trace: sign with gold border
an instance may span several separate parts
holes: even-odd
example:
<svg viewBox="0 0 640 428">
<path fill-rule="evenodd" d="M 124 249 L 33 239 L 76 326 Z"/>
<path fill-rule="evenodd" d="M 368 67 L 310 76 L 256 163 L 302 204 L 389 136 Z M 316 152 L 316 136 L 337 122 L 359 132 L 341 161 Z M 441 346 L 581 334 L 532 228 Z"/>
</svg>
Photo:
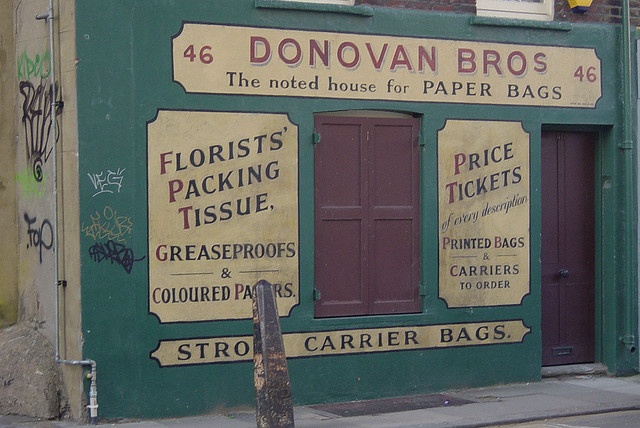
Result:
<svg viewBox="0 0 640 428">
<path fill-rule="evenodd" d="M 507 320 L 501 321 L 423 326 L 406 326 L 310 332 L 284 333 L 283 340 L 287 358 L 305 358 L 314 357 L 431 349 L 516 343 L 521 343 L 531 330 L 522 320 Z M 170 340 L 161 340 L 149 356 L 162 367 L 240 362 L 253 360 L 253 336 L 229 336 Z"/>
<path fill-rule="evenodd" d="M 251 318 L 252 286 L 262 278 L 274 285 L 278 301 L 279 315 L 286 316 L 299 301 L 298 268 L 298 130 L 285 114 L 161 110 L 147 126 L 148 150 L 149 273 L 149 310 L 163 322 L 184 322 Z"/>
<path fill-rule="evenodd" d="M 495 306 L 520 304 L 524 296 L 530 292 L 529 263 L 530 258 L 529 215 L 529 134 L 523 130 L 521 122 L 494 121 L 448 120 L 438 135 L 439 249 L 439 296 L 451 307 Z"/>
<path fill-rule="evenodd" d="M 601 62 L 593 48 L 583 48 L 433 39 L 369 34 L 356 34 L 211 24 L 185 23 L 172 42 L 173 79 L 188 92 L 202 93 L 376 100 L 594 108 L 601 95 Z"/>
</svg>

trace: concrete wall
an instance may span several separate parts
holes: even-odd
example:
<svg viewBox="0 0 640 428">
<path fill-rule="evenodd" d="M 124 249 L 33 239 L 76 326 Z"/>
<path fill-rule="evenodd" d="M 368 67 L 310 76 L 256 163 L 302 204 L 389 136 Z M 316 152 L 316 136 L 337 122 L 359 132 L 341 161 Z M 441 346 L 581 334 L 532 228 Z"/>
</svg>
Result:
<svg viewBox="0 0 640 428">
<path fill-rule="evenodd" d="M 64 106 L 59 123 L 61 129 L 60 140 L 61 145 L 58 170 L 60 200 L 58 210 L 60 263 L 59 278 L 66 280 L 66 286 L 60 289 L 60 358 L 64 360 L 78 360 L 92 357 L 83 355 L 82 342 L 80 268 L 80 254 L 79 189 L 76 66 L 79 60 L 76 55 L 75 1 L 58 1 L 56 14 L 59 18 L 57 30 L 56 50 L 58 61 L 57 80 L 61 86 Z M 70 411 L 74 419 L 84 419 L 87 415 L 83 372 L 88 369 L 62 364 L 67 395 L 70 403 Z"/>
<path fill-rule="evenodd" d="M 17 322 L 18 316 L 17 259 L 15 250 L 17 242 L 15 171 L 16 143 L 15 144 L 16 122 L 14 113 L 16 90 L 15 75 L 14 26 L 11 0 L 0 0 L 0 7 L 0 228 L 3 232 L 3 243 L 0 247 L 0 270 L 2 274 L 0 278 L 0 328 Z"/>
<path fill-rule="evenodd" d="M 37 20 L 36 15 L 46 13 L 49 3 L 45 0 L 15 2 L 16 31 L 15 40 L 16 52 L 18 133 L 16 167 L 18 206 L 18 236 L 20 320 L 40 330 L 53 343 L 55 336 L 55 261 L 54 225 L 55 221 L 54 174 L 55 157 L 54 140 L 50 134 L 52 127 L 50 68 L 50 54 L 48 28 L 45 20 Z"/>
<path fill-rule="evenodd" d="M 11 82 L 7 84 L 13 91 L 10 106 L 5 107 L 9 115 L 14 107 L 16 128 L 8 130 L 13 136 L 14 157 L 2 161 L 15 168 L 1 168 L 15 178 L 15 187 L 11 192 L 16 200 L 12 212 L 13 227 L 2 230 L 17 230 L 16 241 L 11 245 L 2 246 L 12 252 L 13 261 L 10 265 L 17 267 L 14 283 L 17 299 L 17 317 L 21 324 L 37 331 L 47 339 L 52 355 L 62 360 L 82 360 L 78 248 L 77 133 L 75 75 L 75 1 L 53 2 L 54 43 L 52 52 L 49 35 L 49 21 L 35 17 L 48 14 L 49 0 L 25 0 L 2 3 L 7 12 L 1 14 L 3 20 L 15 20 L 15 25 L 1 25 L 1 29 L 10 28 L 9 35 L 16 34 L 11 42 L 15 49 L 9 58 L 16 58 L 10 67 Z M 65 395 L 69 397 L 71 417 L 78 419 L 85 416 L 83 386 L 83 366 L 58 364 L 64 375 Z M 50 61 L 53 54 L 55 67 L 55 90 L 52 90 Z M 55 91 L 56 107 L 55 113 L 52 108 L 52 96 Z"/>
</svg>

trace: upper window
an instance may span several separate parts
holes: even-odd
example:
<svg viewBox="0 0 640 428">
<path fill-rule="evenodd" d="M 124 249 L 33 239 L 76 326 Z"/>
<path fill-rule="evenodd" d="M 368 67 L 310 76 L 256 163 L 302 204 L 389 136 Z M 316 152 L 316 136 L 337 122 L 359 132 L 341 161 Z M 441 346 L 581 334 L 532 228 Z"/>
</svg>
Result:
<svg viewBox="0 0 640 428">
<path fill-rule="evenodd" d="M 304 3 L 330 4 L 334 4 L 350 6 L 354 5 L 355 0 L 281 0 L 284 1 L 290 1 Z"/>
<path fill-rule="evenodd" d="M 316 115 L 315 127 L 319 140 L 315 147 L 315 308 L 317 317 L 348 316 L 420 312 L 420 235 L 419 148 L 418 141 L 419 119 L 408 117 L 378 117 L 374 114 L 366 117 Z"/>
<path fill-rule="evenodd" d="M 543 21 L 549 21 L 553 20 L 554 2 L 550 0 L 476 0 L 477 15 L 480 16 L 518 19 L 525 19 Z"/>
</svg>

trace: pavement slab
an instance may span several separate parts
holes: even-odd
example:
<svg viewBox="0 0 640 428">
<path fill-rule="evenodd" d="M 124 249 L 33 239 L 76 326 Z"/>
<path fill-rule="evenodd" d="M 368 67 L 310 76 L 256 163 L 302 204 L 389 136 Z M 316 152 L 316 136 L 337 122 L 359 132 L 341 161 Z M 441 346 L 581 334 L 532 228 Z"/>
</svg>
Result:
<svg viewBox="0 0 640 428">
<path fill-rule="evenodd" d="M 389 399 L 316 406 L 294 406 L 295 425 L 300 428 L 476 428 L 497 425 L 525 423 L 553 418 L 629 410 L 640 410 L 640 376 L 614 378 L 596 375 L 564 376 L 557 378 L 546 378 L 541 381 L 444 392 L 437 394 L 427 394 Z M 215 414 L 169 419 L 130 421 L 109 421 L 99 420 L 98 426 L 110 426 L 120 428 L 252 428 L 256 426 L 255 413 L 251 411 L 238 411 L 226 414 Z M 64 428 L 91 427 L 77 422 L 42 420 L 17 416 L 0 416 L 0 428 Z"/>
</svg>

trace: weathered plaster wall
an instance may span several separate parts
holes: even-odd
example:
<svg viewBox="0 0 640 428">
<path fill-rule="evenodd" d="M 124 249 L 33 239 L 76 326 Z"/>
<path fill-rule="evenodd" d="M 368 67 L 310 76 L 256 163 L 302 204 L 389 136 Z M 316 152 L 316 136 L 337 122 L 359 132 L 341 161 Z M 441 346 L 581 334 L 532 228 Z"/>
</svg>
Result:
<svg viewBox="0 0 640 428">
<path fill-rule="evenodd" d="M 15 71 L 14 31 L 12 0 L 0 0 L 0 228 L 3 232 L 3 243 L 0 248 L 0 327 L 10 325 L 16 322 L 18 318 L 18 303 L 16 243 L 17 239 L 16 210 L 15 169 L 16 146 L 15 141 L 15 118 L 14 114 L 16 90 Z"/>
<path fill-rule="evenodd" d="M 46 0 L 15 1 L 16 32 L 15 36 L 16 50 L 18 134 L 16 168 L 18 207 L 18 236 L 20 320 L 40 330 L 53 344 L 54 338 L 55 289 L 54 206 L 54 140 L 50 135 L 52 122 L 50 72 L 49 60 L 50 54 L 46 21 L 36 19 L 36 15 L 46 13 L 48 4 Z"/>
<path fill-rule="evenodd" d="M 15 16 L 15 65 L 14 94 L 17 129 L 17 153 L 14 159 L 17 201 L 17 244 L 10 247 L 19 249 L 15 264 L 18 269 L 19 320 L 37 330 L 47 338 L 51 348 L 61 360 L 82 360 L 78 242 L 78 205 L 77 130 L 75 82 L 75 26 L 73 1 L 53 2 L 54 43 L 52 52 L 49 37 L 49 21 L 35 17 L 48 14 L 49 0 L 23 0 L 6 3 L 13 8 L 7 16 Z M 84 417 L 83 366 L 63 364 L 59 366 L 63 370 L 67 397 L 71 404 L 70 413 L 76 419 Z M 52 107 L 52 91 L 50 60 L 53 54 L 55 67 L 55 113 Z M 56 305 L 58 301 L 59 316 L 56 320 Z M 56 333 L 57 319 L 59 328 Z"/>
<path fill-rule="evenodd" d="M 78 360 L 92 357 L 82 354 L 81 295 L 80 291 L 79 196 L 77 102 L 76 67 L 78 60 L 76 54 L 75 1 L 59 1 L 57 5 L 56 14 L 59 18 L 57 32 L 56 49 L 58 60 L 57 80 L 60 85 L 64 107 L 59 123 L 61 127 L 59 169 L 59 190 L 61 199 L 58 214 L 59 224 L 60 278 L 66 280 L 66 286 L 60 290 L 60 314 L 61 341 L 60 358 L 68 360 Z M 71 415 L 76 419 L 86 418 L 83 369 L 79 367 L 63 364 L 66 391 L 69 398 Z"/>
<path fill-rule="evenodd" d="M 36 20 L 36 15 L 46 14 L 49 6 L 47 0 L 31 1 L 1 0 L 0 5 L 0 228 L 3 232 L 3 244 L 0 248 L 0 328 L 0 359 L 4 361 L 0 378 L 6 382 L 0 393 L 3 397 L 0 412 L 46 418 L 71 417 L 65 397 L 67 393 L 61 378 L 61 367 L 55 360 L 56 317 L 55 280 L 56 253 L 60 253 L 54 242 L 55 209 L 54 176 L 54 156 L 52 131 L 49 34 L 47 20 Z M 76 388 L 69 388 L 76 404 L 74 416 L 80 416 L 82 400 L 81 368 L 68 369 L 67 379 L 78 378 Z M 65 340 L 65 348 L 78 349 L 80 340 Z M 73 10 L 73 4 L 67 1 L 67 7 Z M 60 143 L 62 133 L 56 132 Z"/>
</svg>

